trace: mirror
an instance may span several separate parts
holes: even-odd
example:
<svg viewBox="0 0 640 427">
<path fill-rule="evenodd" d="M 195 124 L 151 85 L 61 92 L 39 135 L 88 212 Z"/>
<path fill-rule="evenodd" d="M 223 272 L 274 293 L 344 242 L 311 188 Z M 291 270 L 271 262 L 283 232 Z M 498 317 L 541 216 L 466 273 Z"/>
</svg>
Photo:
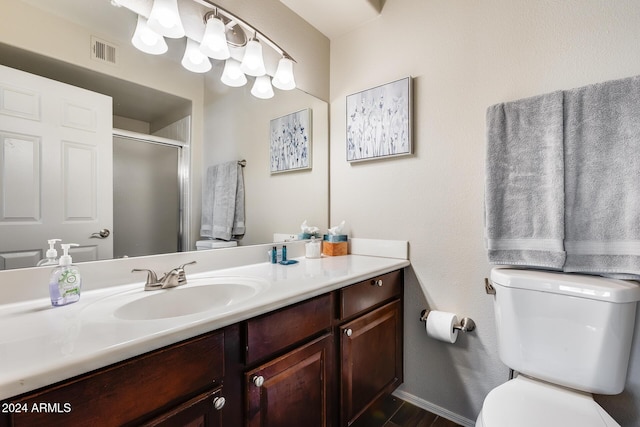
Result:
<svg viewBox="0 0 640 427">
<path fill-rule="evenodd" d="M 208 166 L 223 162 L 244 159 L 246 233 L 239 245 L 267 243 L 272 241 L 274 233 L 296 234 L 304 220 L 323 229 L 328 226 L 328 104 L 300 90 L 286 91 L 276 90 L 275 97 L 269 100 L 259 100 L 250 95 L 251 81 L 243 88 L 229 88 L 219 82 L 223 65 L 213 60 L 214 68 L 204 75 L 194 74 L 179 66 L 185 40 L 168 40 L 169 53 L 159 58 L 137 51 L 129 41 L 135 27 L 136 16 L 127 9 L 113 7 L 108 0 L 59 0 L 54 3 L 47 0 L 18 0 L 3 8 L 3 21 L 11 24 L 0 27 L 0 64 L 112 96 L 114 127 L 136 132 L 152 134 L 185 117 L 189 118 L 188 164 L 189 174 L 184 193 L 183 214 L 184 250 L 193 250 L 199 237 L 202 185 L 202 178 Z M 271 175 L 269 164 L 270 120 L 307 108 L 311 110 L 312 123 L 311 148 L 312 169 Z M 95 38 L 117 46 L 117 64 L 105 64 L 91 59 L 90 48 Z M 0 241 L 12 224 L 0 222 Z M 47 239 L 60 236 L 40 236 L 43 245 L 37 249 L 44 255 Z M 180 202 L 176 204 L 166 208 L 178 210 Z M 100 224 L 95 224 L 96 232 L 102 228 Z M 119 230 L 113 230 L 112 236 L 117 236 Z"/>
</svg>

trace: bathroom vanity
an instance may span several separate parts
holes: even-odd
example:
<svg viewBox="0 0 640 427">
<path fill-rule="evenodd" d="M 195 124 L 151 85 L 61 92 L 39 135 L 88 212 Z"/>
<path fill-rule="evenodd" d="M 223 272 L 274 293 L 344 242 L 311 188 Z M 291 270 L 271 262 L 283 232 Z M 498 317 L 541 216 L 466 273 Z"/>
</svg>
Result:
<svg viewBox="0 0 640 427">
<path fill-rule="evenodd" d="M 215 271 L 216 277 L 258 276 L 269 279 L 269 288 L 222 314 L 176 317 L 186 319 L 185 324 L 167 326 L 166 319 L 115 321 L 112 317 L 101 319 L 97 309 L 75 337 L 77 347 L 71 353 L 91 352 L 103 366 L 90 370 L 85 362 L 75 371 L 65 364 L 64 358 L 73 359 L 73 355 L 58 355 L 62 360 L 33 370 L 33 384 L 43 380 L 46 385 L 21 393 L 11 393 L 21 387 L 21 379 L 3 374 L 0 426 L 77 425 L 171 425 L 243 426 L 292 425 L 298 420 L 309 426 L 348 426 L 376 400 L 402 383 L 402 336 L 403 270 L 408 260 L 353 255 L 317 260 L 302 259 L 295 267 L 275 265 L 265 263 Z M 106 297 L 102 289 L 99 297 L 88 296 L 87 307 L 79 310 L 79 317 L 101 305 Z M 86 332 L 92 334 L 92 344 L 80 343 Z M 193 279 L 196 287 L 205 272 Z M 115 356 L 119 362 L 103 364 Z M 61 372 L 77 372 L 72 376 Z"/>
</svg>

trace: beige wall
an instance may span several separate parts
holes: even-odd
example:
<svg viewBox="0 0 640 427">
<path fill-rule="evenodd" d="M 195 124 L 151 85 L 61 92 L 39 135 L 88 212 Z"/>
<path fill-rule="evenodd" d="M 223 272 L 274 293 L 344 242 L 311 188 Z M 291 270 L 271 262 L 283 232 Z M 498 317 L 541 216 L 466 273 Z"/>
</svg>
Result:
<svg viewBox="0 0 640 427">
<path fill-rule="evenodd" d="M 405 390 L 426 405 L 436 405 L 456 416 L 474 420 L 488 391 L 507 379 L 508 369 L 498 360 L 491 299 L 484 294 L 483 279 L 490 271 L 483 245 L 483 197 L 485 142 L 485 110 L 491 104 L 617 78 L 640 74 L 640 7 L 635 0 L 602 1 L 596 0 L 537 1 L 519 0 L 387 0 L 381 17 L 331 42 L 330 221 L 348 220 L 351 236 L 410 240 L 411 267 L 407 273 L 405 319 Z M 414 76 L 414 157 L 349 165 L 345 160 L 345 95 L 409 75 Z M 454 346 L 428 340 L 417 317 L 423 307 L 454 312 L 473 318 L 479 324 L 476 332 L 462 336 Z M 640 325 L 637 329 L 626 391 L 622 395 L 598 399 L 623 426 L 640 426 Z"/>
<path fill-rule="evenodd" d="M 227 161 L 245 159 L 248 165 L 244 168 L 246 215 L 246 233 L 241 242 L 242 245 L 273 242 L 273 233 L 299 233 L 301 223 L 306 219 L 309 225 L 315 225 L 326 231 L 328 224 L 328 143 L 328 104 L 300 90 L 286 91 L 276 90 L 275 97 L 269 100 L 257 99 L 250 94 L 251 83 L 241 88 L 229 88 L 220 83 L 217 78 L 207 78 L 205 104 L 205 148 L 203 157 L 204 167 Z M 270 120 L 308 108 L 312 109 L 311 144 L 312 169 L 274 174 L 270 174 Z"/>
</svg>

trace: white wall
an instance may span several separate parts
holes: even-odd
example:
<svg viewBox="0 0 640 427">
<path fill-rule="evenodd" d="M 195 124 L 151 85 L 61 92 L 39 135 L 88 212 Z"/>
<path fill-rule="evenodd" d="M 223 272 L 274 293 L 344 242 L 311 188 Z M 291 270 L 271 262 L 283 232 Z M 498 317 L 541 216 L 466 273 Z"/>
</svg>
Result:
<svg viewBox="0 0 640 427">
<path fill-rule="evenodd" d="M 412 266 L 406 277 L 405 338 L 405 383 L 401 388 L 427 405 L 435 405 L 463 419 L 474 420 L 488 391 L 507 379 L 508 369 L 498 360 L 491 299 L 484 293 L 483 280 L 490 272 L 483 244 L 483 201 L 485 138 L 485 110 L 491 104 L 617 78 L 640 74 L 640 6 L 636 0 L 601 1 L 597 0 L 533 1 L 524 0 L 387 0 L 381 17 L 331 42 L 330 222 L 346 219 L 352 236 L 409 240 Z M 345 161 L 345 95 L 409 75 L 414 76 L 414 156 L 352 165 Z M 462 336 L 454 346 L 428 340 L 417 317 L 423 307 L 456 312 L 474 319 L 478 326 L 476 332 Z M 618 396 L 597 399 L 623 426 L 640 426 L 640 335 L 637 330 L 626 392 Z"/>
</svg>

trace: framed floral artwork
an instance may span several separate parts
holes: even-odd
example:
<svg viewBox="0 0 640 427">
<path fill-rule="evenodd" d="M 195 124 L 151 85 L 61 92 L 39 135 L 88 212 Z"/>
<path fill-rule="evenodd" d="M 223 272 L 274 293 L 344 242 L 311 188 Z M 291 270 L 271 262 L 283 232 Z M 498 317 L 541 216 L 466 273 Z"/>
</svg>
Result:
<svg viewBox="0 0 640 427">
<path fill-rule="evenodd" d="M 347 161 L 352 162 L 384 158 L 412 154 L 412 80 L 410 76 L 402 79 L 346 96 L 346 151 Z"/>
<path fill-rule="evenodd" d="M 270 170 L 272 174 L 277 173 L 305 169 L 311 169 L 311 109 L 305 109 L 271 120 L 270 125 Z"/>
</svg>

